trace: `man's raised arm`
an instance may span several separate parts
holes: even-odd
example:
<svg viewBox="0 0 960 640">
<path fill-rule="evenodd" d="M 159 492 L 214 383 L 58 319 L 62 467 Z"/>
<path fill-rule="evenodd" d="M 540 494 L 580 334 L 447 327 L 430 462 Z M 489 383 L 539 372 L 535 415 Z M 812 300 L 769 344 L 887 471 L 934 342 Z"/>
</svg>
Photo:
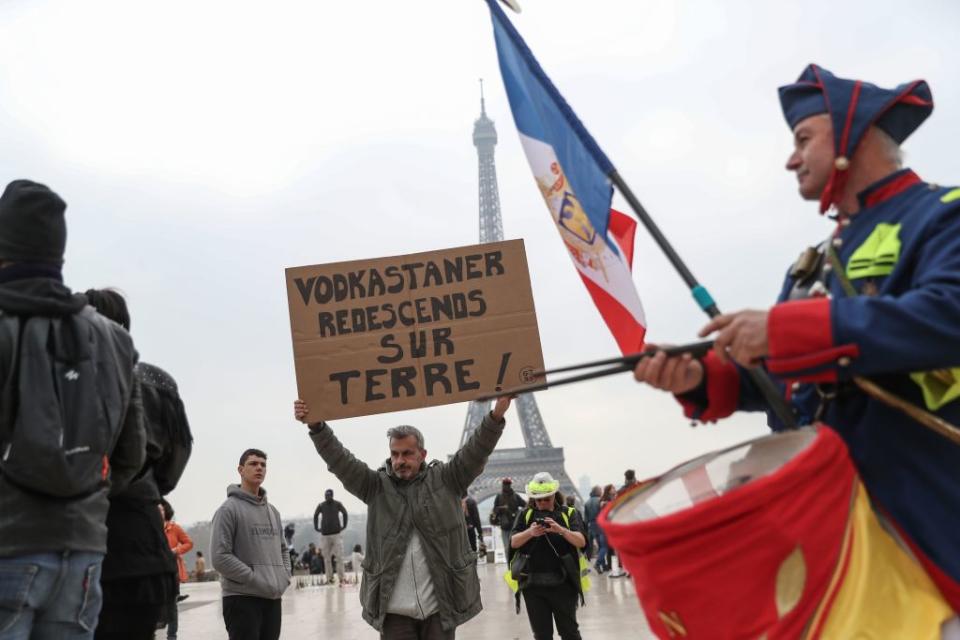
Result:
<svg viewBox="0 0 960 640">
<path fill-rule="evenodd" d="M 511 403 L 512 397 L 500 397 L 497 401 L 493 410 L 483 418 L 482 422 L 473 432 L 468 440 L 464 445 L 443 468 L 442 473 L 445 482 L 455 488 L 458 495 L 464 495 L 472 482 L 482 472 L 488 458 L 494 449 L 502 434 L 505 424 L 504 416 Z"/>
<path fill-rule="evenodd" d="M 309 409 L 302 400 L 296 400 L 294 406 L 296 419 L 308 425 L 309 433 L 317 451 L 327 464 L 329 469 L 342 483 L 345 489 L 366 503 L 370 501 L 379 489 L 380 485 L 377 473 L 352 455 L 335 436 L 331 427 L 324 421 L 310 422 L 308 417 Z"/>
</svg>

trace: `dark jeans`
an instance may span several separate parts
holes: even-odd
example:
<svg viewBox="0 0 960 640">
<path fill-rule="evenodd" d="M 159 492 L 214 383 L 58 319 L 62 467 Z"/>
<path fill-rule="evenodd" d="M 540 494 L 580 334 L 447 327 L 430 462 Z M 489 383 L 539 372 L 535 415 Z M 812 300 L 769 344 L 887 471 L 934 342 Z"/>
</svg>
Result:
<svg viewBox="0 0 960 640">
<path fill-rule="evenodd" d="M 611 559 L 610 556 L 610 551 L 606 537 L 603 531 L 598 527 L 596 531 L 596 536 L 598 548 L 596 564 L 597 569 L 600 570 L 609 571 Z"/>
<path fill-rule="evenodd" d="M 280 636 L 281 624 L 281 600 L 239 595 L 224 597 L 222 604 L 223 616 L 229 640 L 278 640 Z"/>
<path fill-rule="evenodd" d="M 168 639 L 172 640 L 176 640 L 179 628 L 178 613 L 178 603 L 174 602 L 170 612 L 170 619 L 167 624 L 167 630 L 166 634 Z"/>
<path fill-rule="evenodd" d="M 419 620 L 410 617 L 392 614 L 386 614 L 381 633 L 381 640 L 455 640 L 455 628 L 447 631 L 442 628 L 439 614 L 434 614 L 423 620 Z"/>
<path fill-rule="evenodd" d="M 578 598 L 577 592 L 568 584 L 558 586 L 529 586 L 522 591 L 528 617 L 535 640 L 551 640 L 553 636 L 553 623 L 555 619 L 558 633 L 562 640 L 581 640 L 576 615 L 576 609 Z"/>
<path fill-rule="evenodd" d="M 135 593 L 138 586 L 150 578 L 139 579 L 134 578 L 102 583 L 104 594 L 104 601 L 95 634 L 95 640 L 152 640 L 163 612 L 164 607 L 163 603 L 151 602 L 130 602 L 117 595 L 125 589 L 129 589 L 131 593 Z"/>
</svg>

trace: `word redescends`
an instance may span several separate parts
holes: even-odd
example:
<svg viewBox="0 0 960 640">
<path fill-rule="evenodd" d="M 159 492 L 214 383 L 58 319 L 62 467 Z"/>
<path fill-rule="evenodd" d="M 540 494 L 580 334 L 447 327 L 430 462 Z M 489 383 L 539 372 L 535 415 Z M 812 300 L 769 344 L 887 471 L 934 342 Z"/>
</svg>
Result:
<svg viewBox="0 0 960 640">
<path fill-rule="evenodd" d="M 503 388 L 537 383 L 529 374 L 544 367 L 523 241 L 515 240 L 410 255 L 285 269 L 298 392 L 311 408 L 311 419 L 336 419 L 466 401 Z"/>
</svg>

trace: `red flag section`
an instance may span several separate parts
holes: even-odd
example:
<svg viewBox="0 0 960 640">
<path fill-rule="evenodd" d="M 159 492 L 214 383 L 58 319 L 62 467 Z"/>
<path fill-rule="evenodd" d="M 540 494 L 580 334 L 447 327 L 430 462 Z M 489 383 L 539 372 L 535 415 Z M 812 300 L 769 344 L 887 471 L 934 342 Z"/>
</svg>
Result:
<svg viewBox="0 0 960 640">
<path fill-rule="evenodd" d="M 588 292 L 623 354 L 630 354 L 643 350 L 646 327 L 616 297 L 585 275 L 582 271 L 578 272 Z M 635 219 L 611 208 L 608 232 L 625 258 L 628 267 L 632 267 L 634 251 L 634 242 L 637 224 Z"/>
</svg>

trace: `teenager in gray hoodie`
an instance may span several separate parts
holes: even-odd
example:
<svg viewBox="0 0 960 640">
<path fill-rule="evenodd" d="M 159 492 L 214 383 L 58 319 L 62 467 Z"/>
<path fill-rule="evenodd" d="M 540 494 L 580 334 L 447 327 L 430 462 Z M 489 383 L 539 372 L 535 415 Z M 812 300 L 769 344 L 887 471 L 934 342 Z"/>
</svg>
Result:
<svg viewBox="0 0 960 640">
<path fill-rule="evenodd" d="M 256 449 L 248 449 L 241 456 L 238 469 L 242 483 L 227 487 L 227 499 L 214 515 L 210 548 L 212 565 L 220 573 L 223 602 L 223 616 L 230 640 L 276 640 L 280 637 L 281 619 L 281 597 L 289 584 L 291 571 L 289 554 L 282 534 L 283 528 L 278 510 L 268 503 L 265 490 L 261 486 L 266 474 L 266 454 Z"/>
</svg>

